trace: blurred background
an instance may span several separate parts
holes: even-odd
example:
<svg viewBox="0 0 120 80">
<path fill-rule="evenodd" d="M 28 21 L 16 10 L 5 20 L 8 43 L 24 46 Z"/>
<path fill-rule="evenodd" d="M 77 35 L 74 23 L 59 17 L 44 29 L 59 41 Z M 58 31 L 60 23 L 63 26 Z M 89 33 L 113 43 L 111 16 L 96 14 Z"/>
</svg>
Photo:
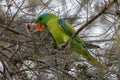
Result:
<svg viewBox="0 0 120 80">
<path fill-rule="evenodd" d="M 118 0 L 0 0 L 0 80 L 119 80 L 120 78 L 120 1 Z M 102 73 L 93 66 L 88 63 L 82 56 L 78 55 L 75 53 L 67 50 L 65 51 L 56 48 L 56 45 L 49 31 L 46 29 L 42 32 L 41 33 L 36 31 L 35 26 L 35 20 L 40 14 L 47 13 L 45 12 L 55 14 L 61 18 L 62 18 L 67 21 L 77 30 L 83 25 L 94 18 L 97 14 L 101 13 L 92 23 L 86 26 L 83 30 L 79 32 L 79 35 L 87 42 L 100 46 L 100 48 L 96 48 L 88 49 L 92 55 L 96 58 L 96 60 L 103 64 L 107 68 L 108 72 L 106 73 Z M 106 9 L 106 11 L 102 12 L 103 9 Z"/>
</svg>

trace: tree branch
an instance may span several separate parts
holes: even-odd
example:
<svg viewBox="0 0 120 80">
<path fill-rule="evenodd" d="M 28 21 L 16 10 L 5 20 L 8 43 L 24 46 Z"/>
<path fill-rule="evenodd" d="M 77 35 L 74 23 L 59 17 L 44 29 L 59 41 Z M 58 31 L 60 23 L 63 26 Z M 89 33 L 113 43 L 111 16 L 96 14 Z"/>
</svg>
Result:
<svg viewBox="0 0 120 80">
<path fill-rule="evenodd" d="M 16 16 L 20 9 L 23 5 L 25 0 L 23 0 L 22 3 L 12 18 L 6 27 L 8 27 L 10 26 Z M 6 30 L 6 28 L 1 32 L 1 36 Z"/>
<path fill-rule="evenodd" d="M 66 48 L 72 41 L 79 33 L 81 31 L 85 28 L 88 27 L 89 23 L 90 24 L 98 18 L 103 14 L 105 13 L 105 11 L 109 9 L 115 2 L 115 0 L 114 0 L 110 2 L 109 3 L 104 5 L 104 7 L 99 13 L 89 20 L 79 28 L 77 32 L 74 34 L 72 36 L 64 45 L 63 47 L 66 49 Z"/>
<path fill-rule="evenodd" d="M 7 30 L 14 33 L 18 35 L 22 35 L 26 37 L 28 37 L 32 39 L 40 41 L 38 40 L 40 39 L 37 39 L 25 34 L 17 31 L 9 28 L 4 25 L 1 25 L 0 23 L 0 27 L 5 29 L 6 30 Z"/>
</svg>

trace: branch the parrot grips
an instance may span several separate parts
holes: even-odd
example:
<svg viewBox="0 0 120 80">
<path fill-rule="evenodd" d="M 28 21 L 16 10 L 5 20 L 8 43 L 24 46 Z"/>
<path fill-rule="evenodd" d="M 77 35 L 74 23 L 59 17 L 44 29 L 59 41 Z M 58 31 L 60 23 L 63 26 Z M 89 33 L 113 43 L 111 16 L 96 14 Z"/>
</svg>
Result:
<svg viewBox="0 0 120 80">
<path fill-rule="evenodd" d="M 36 26 L 37 31 L 41 31 L 40 32 L 45 29 L 45 25 L 37 23 Z"/>
</svg>

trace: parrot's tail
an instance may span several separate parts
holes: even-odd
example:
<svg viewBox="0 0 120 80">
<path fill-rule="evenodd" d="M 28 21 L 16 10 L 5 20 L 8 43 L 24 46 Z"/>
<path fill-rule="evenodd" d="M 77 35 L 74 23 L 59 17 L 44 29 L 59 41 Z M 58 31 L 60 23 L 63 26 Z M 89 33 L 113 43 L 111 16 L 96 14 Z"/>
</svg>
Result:
<svg viewBox="0 0 120 80">
<path fill-rule="evenodd" d="M 99 62 L 91 55 L 87 49 L 80 44 L 75 43 L 77 42 L 72 42 L 70 46 L 70 49 L 75 52 L 81 55 L 89 62 L 91 63 L 89 64 L 91 64 L 97 68 L 103 73 L 106 73 L 107 71 L 107 69 L 103 66 L 105 65 L 103 65 Z"/>
<path fill-rule="evenodd" d="M 107 71 L 107 70 L 104 65 L 103 65 L 90 55 L 90 57 L 88 58 L 86 58 L 90 63 L 91 64 L 100 70 L 102 73 L 106 73 Z"/>
</svg>

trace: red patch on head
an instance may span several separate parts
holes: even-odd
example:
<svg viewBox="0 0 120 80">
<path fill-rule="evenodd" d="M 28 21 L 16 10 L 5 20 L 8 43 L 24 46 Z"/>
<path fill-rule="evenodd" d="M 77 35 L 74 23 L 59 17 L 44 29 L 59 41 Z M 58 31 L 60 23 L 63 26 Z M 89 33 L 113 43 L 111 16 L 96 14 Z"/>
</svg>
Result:
<svg viewBox="0 0 120 80">
<path fill-rule="evenodd" d="M 37 31 L 41 31 L 45 29 L 45 25 L 44 25 L 37 23 L 36 26 Z"/>
<path fill-rule="evenodd" d="M 38 31 L 41 27 L 41 25 L 40 24 L 36 24 L 36 28 Z"/>
<path fill-rule="evenodd" d="M 40 24 L 36 24 L 36 29 L 39 31 L 41 31 L 41 25 Z"/>
</svg>

